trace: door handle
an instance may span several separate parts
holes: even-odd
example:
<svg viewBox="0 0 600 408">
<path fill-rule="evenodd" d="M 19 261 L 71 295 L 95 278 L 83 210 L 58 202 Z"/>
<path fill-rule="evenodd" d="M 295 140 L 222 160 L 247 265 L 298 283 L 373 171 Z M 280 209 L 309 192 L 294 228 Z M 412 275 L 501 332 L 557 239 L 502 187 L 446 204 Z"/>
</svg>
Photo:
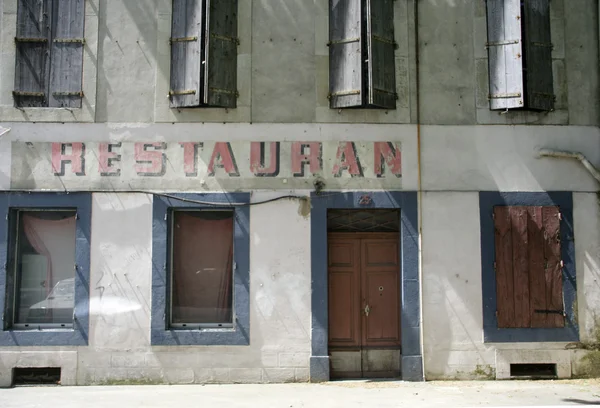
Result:
<svg viewBox="0 0 600 408">
<path fill-rule="evenodd" d="M 364 311 L 366 316 L 368 317 L 370 312 L 370 308 L 368 304 L 365 307 Z"/>
</svg>

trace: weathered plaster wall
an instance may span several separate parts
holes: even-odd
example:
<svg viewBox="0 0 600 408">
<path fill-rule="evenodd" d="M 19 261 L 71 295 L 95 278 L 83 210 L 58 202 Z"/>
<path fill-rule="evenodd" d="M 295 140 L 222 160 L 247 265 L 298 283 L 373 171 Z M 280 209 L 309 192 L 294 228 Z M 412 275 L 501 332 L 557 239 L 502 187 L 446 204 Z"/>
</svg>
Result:
<svg viewBox="0 0 600 408">
<path fill-rule="evenodd" d="M 310 351 L 310 252 L 309 219 L 299 212 L 299 201 L 288 200 L 252 207 L 250 223 L 250 263 L 251 325 L 249 346 L 170 347 L 150 346 L 151 241 L 152 199 L 150 195 L 122 193 L 98 193 L 93 196 L 92 242 L 90 288 L 90 335 L 88 347 L 72 348 L 0 348 L 0 386 L 10 381 L 10 368 L 16 365 L 24 367 L 45 364 L 63 367 L 63 384 L 112 384 L 124 381 L 146 383 L 158 382 L 181 383 L 204 382 L 279 382 L 308 380 L 308 366 Z M 272 193 L 254 192 L 251 201 L 261 201 L 273 197 Z M 281 239 L 281 225 L 293 239 Z M 113 234 L 117 230 L 129 232 L 125 234 Z"/>
</svg>

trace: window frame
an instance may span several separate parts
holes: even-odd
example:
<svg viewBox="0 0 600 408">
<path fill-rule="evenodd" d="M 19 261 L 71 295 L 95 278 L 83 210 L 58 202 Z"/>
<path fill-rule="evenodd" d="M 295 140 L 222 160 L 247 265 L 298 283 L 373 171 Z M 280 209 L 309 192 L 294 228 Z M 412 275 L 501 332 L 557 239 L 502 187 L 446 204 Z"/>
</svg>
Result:
<svg viewBox="0 0 600 408">
<path fill-rule="evenodd" d="M 152 294 L 151 345 L 250 345 L 250 312 L 249 289 L 250 211 L 248 205 L 250 201 L 250 193 L 178 193 L 167 196 L 153 195 L 152 260 Z M 231 327 L 199 324 L 192 328 L 188 327 L 170 326 L 170 317 L 171 288 L 170 283 L 172 276 L 170 264 L 170 213 L 179 210 L 233 210 L 234 221 L 233 286 L 233 297 L 232 323 Z"/>
<path fill-rule="evenodd" d="M 484 191 L 479 193 L 480 215 L 481 265 L 482 271 L 483 343 L 526 342 L 573 342 L 579 340 L 579 331 L 576 306 L 577 298 L 573 220 L 573 201 L 571 192 L 500 192 Z M 495 252 L 494 222 L 492 214 L 495 206 L 558 206 L 563 219 L 560 224 L 561 255 L 564 265 L 562 272 L 563 278 L 563 294 L 565 313 L 565 326 L 561 328 L 498 328 L 498 320 L 496 315 L 497 303 L 496 278 L 494 270 Z"/>
<path fill-rule="evenodd" d="M 168 95 L 170 109 L 176 109 L 180 110 L 204 108 L 236 109 L 239 96 L 237 72 L 238 74 L 238 60 L 240 39 L 238 31 L 239 9 L 238 1 L 234 0 L 235 20 L 232 25 L 233 33 L 232 37 L 213 32 L 212 21 L 216 20 L 212 14 L 217 12 L 215 4 L 219 4 L 219 1 L 203 0 L 193 0 L 198 2 L 197 6 L 201 14 L 200 23 L 201 27 L 197 36 L 190 36 L 187 32 L 187 27 L 176 27 L 175 12 L 175 0 L 171 0 L 171 27 L 169 40 L 170 48 L 169 90 Z M 195 55 L 193 51 L 186 51 L 186 58 L 179 60 L 174 58 L 174 48 L 179 44 L 185 44 L 197 41 L 199 54 L 198 67 L 198 89 L 173 89 L 174 77 L 178 71 L 174 68 L 182 65 L 188 68 L 189 60 L 188 54 Z M 235 52 L 230 62 L 233 66 L 228 68 L 228 73 L 233 76 L 233 89 L 221 89 L 217 92 L 213 90 L 214 84 L 209 81 L 215 80 L 216 74 L 224 72 L 222 69 L 215 72 L 213 67 L 218 65 L 218 61 L 223 58 L 224 53 L 213 56 L 210 52 L 217 37 L 221 42 L 225 38 L 230 38 L 224 42 L 234 45 Z M 211 99 L 217 99 L 215 95 L 232 93 L 230 105 L 226 104 L 211 103 Z M 183 37 L 173 35 L 177 31 L 182 31 L 186 33 Z M 189 92 L 193 91 L 191 98 Z M 199 101 L 194 101 L 197 97 Z"/>
<path fill-rule="evenodd" d="M 174 275 L 173 270 L 174 260 L 174 236 L 173 232 L 175 221 L 175 213 L 178 212 L 217 212 L 219 211 L 232 213 L 235 229 L 235 210 L 231 209 L 214 208 L 191 209 L 187 208 L 183 209 L 179 208 L 170 208 L 167 215 L 169 239 L 168 240 L 168 282 L 169 285 L 167 294 L 169 301 L 167 307 L 169 317 L 166 321 L 167 327 L 176 330 L 184 330 L 189 326 L 199 327 L 200 329 L 217 328 L 233 328 L 233 309 L 232 312 L 231 323 L 195 323 L 191 322 L 183 323 L 173 323 L 173 285 Z M 232 258 L 232 270 L 230 271 L 232 279 L 234 274 L 236 265 Z M 231 283 L 233 292 L 233 278 Z M 232 307 L 234 301 L 232 295 Z M 235 253 L 235 245 L 234 250 Z"/>
<path fill-rule="evenodd" d="M 556 99 L 556 89 L 554 89 L 554 77 L 552 51 L 550 54 L 549 69 L 544 71 L 550 76 L 548 81 L 552 96 L 549 109 L 536 107 L 531 101 L 531 95 L 537 92 L 531 92 L 533 82 L 529 76 L 529 72 L 534 70 L 530 68 L 539 64 L 539 59 L 532 63 L 532 56 L 531 44 L 528 39 L 530 35 L 538 27 L 532 28 L 533 23 L 529 17 L 526 2 L 531 1 L 547 1 L 548 13 L 547 19 L 539 20 L 547 24 L 545 33 L 550 43 L 542 46 L 554 48 L 552 37 L 550 0 L 511 0 L 519 3 L 519 23 L 520 31 L 518 40 L 514 43 L 512 38 L 503 40 L 499 43 L 492 40 L 491 27 L 502 24 L 490 20 L 490 4 L 486 2 L 486 38 L 488 82 L 488 109 L 492 112 L 517 111 L 549 113 L 555 111 Z M 491 73 L 495 70 L 492 64 L 491 49 L 498 46 L 502 47 L 509 46 L 515 47 L 512 51 L 518 53 L 519 58 L 513 60 L 514 65 L 518 60 L 520 68 L 518 71 L 521 78 L 520 84 L 521 92 L 515 94 L 493 95 L 494 77 Z M 519 106 L 494 106 L 502 104 L 495 100 L 504 101 L 510 101 L 504 104 L 515 103 Z M 501 29 L 506 34 L 507 27 L 505 22 Z M 507 72 L 501 80 L 506 81 Z M 503 54 L 510 52 L 503 48 Z M 505 65 L 505 70 L 510 69 Z M 494 0 L 503 2 L 505 0 Z M 503 7 L 508 7 L 505 3 Z M 515 69 L 513 64 L 511 68 Z"/>
<path fill-rule="evenodd" d="M 87 345 L 89 336 L 89 309 L 90 291 L 89 287 L 90 271 L 91 209 L 92 204 L 91 193 L 31 193 L 1 192 L 0 197 L 0 213 L 3 225 L 0 229 L 0 309 L 4 318 L 3 327 L 0 333 L 0 346 L 36 346 Z M 11 321 L 6 319 L 7 303 L 14 294 L 9 295 L 7 290 L 15 288 L 7 287 L 7 276 L 11 256 L 8 251 L 15 248 L 12 242 L 14 232 L 9 229 L 11 224 L 10 213 L 15 210 L 72 210 L 76 212 L 76 226 L 75 259 L 76 264 L 73 321 L 72 327 L 59 327 L 53 323 L 52 327 L 29 328 L 25 329 L 17 326 L 13 326 Z"/>
<path fill-rule="evenodd" d="M 7 274 L 13 274 L 12 295 L 12 311 L 11 316 L 5 316 L 5 322 L 9 321 L 11 330 L 24 330 L 47 329 L 64 328 L 73 329 L 73 321 L 70 323 L 15 323 L 18 290 L 20 287 L 19 281 L 22 281 L 22 273 L 17 273 L 17 268 L 19 264 L 19 259 L 23 257 L 19 252 L 19 245 L 22 238 L 20 232 L 22 213 L 27 212 L 45 212 L 60 213 L 58 212 L 70 213 L 77 218 L 77 214 L 76 210 L 69 208 L 52 209 L 42 208 L 11 208 L 9 211 L 9 237 L 10 241 L 8 245 L 9 249 L 8 261 L 7 264 L 10 269 Z M 53 286 L 50 291 L 54 290 Z M 12 238 L 14 233 L 14 241 Z"/>
<path fill-rule="evenodd" d="M 397 65 L 396 57 L 399 46 L 396 40 L 396 25 L 394 1 L 392 0 L 390 5 L 392 14 L 391 19 L 391 26 L 393 30 L 392 42 L 393 52 L 391 57 L 394 86 L 393 91 L 393 106 L 385 106 L 375 103 L 375 91 L 383 92 L 375 88 L 373 81 L 373 74 L 376 65 L 372 64 L 374 49 L 372 42 L 374 37 L 378 37 L 372 31 L 372 14 L 370 6 L 370 0 L 357 0 L 359 8 L 360 22 L 358 41 L 343 39 L 334 39 L 335 17 L 333 13 L 333 0 L 328 0 L 328 13 L 329 29 L 327 42 L 329 63 L 328 84 L 329 109 L 340 110 L 356 110 L 354 109 L 393 111 L 398 109 L 398 82 L 396 76 Z M 360 104 L 351 101 L 344 103 L 338 104 L 334 91 L 333 79 L 335 67 L 333 50 L 335 45 L 349 44 L 354 42 L 358 42 L 361 54 L 360 59 L 360 88 L 358 92 Z M 338 97 L 353 97 L 355 90 L 345 89 Z"/>
</svg>

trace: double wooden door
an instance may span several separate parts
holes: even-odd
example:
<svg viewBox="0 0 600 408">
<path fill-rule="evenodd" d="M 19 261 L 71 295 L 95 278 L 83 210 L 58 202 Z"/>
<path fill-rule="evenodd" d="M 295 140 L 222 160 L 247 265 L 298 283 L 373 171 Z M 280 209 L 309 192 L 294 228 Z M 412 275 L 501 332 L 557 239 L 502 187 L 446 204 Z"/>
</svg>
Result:
<svg viewBox="0 0 600 408">
<path fill-rule="evenodd" d="M 328 237 L 328 282 L 329 350 L 399 349 L 401 344 L 400 337 L 400 309 L 399 282 L 400 278 L 399 241 L 398 233 L 330 233 Z"/>
</svg>

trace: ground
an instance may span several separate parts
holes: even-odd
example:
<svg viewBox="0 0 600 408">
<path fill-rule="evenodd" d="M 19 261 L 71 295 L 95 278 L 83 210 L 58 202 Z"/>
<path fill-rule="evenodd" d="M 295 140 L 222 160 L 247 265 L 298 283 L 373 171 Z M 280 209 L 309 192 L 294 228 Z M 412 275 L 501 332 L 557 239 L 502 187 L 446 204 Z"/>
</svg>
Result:
<svg viewBox="0 0 600 408">
<path fill-rule="evenodd" d="M 129 408 L 142 407 L 146 408 L 176 406 L 188 407 L 283 407 L 287 408 L 306 407 L 375 407 L 380 408 L 404 406 L 409 407 L 497 407 L 508 406 L 531 407 L 553 407 L 561 405 L 594 406 L 600 405 L 600 380 L 574 380 L 570 381 L 513 381 L 408 383 L 396 381 L 340 381 L 318 384 L 226 385 L 129 386 L 75 387 L 20 387 L 0 390 L 0 408 L 60 407 L 67 408 L 125 407 Z"/>
</svg>

